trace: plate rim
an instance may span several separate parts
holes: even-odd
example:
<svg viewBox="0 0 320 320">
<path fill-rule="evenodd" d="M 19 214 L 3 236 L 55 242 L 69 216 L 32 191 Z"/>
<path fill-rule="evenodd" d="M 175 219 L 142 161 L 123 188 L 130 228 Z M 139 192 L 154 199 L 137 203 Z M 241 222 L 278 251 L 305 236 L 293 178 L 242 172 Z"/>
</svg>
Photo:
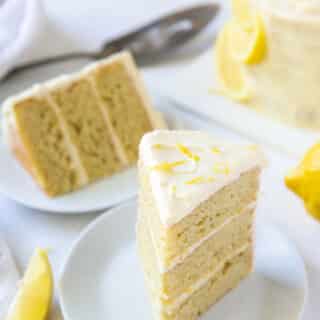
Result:
<svg viewBox="0 0 320 320">
<path fill-rule="evenodd" d="M 127 207 L 134 206 L 138 202 L 134 199 L 133 199 L 114 207 L 107 210 L 90 222 L 78 235 L 73 241 L 71 245 L 67 251 L 64 257 L 63 263 L 61 264 L 60 269 L 58 273 L 57 286 L 57 294 L 59 302 L 62 315 L 65 320 L 70 320 L 65 308 L 64 298 L 62 286 L 63 279 L 67 269 L 70 260 L 75 253 L 80 244 L 86 237 L 91 232 L 101 223 L 105 220 L 110 218 L 112 216 L 116 215 L 118 211 L 122 211 Z"/>
<path fill-rule="evenodd" d="M 64 319 L 69 320 L 74 320 L 69 317 L 66 311 L 66 304 L 63 292 L 63 281 L 65 276 L 67 272 L 67 268 L 73 256 L 83 240 L 93 231 L 94 231 L 96 227 L 102 223 L 106 223 L 105 219 L 106 220 L 117 214 L 121 214 L 121 212 L 125 210 L 134 207 L 136 211 L 138 207 L 137 199 L 133 199 L 128 201 L 110 209 L 106 211 L 89 223 L 78 235 L 74 240 L 71 245 L 67 251 L 62 264 L 59 271 L 58 276 L 57 287 L 57 293 L 60 304 L 61 311 Z M 303 274 L 303 299 L 299 313 L 297 316 L 297 320 L 302 320 L 305 313 L 307 304 L 309 300 L 309 283 L 308 274 L 306 268 L 305 262 L 303 258 L 295 244 L 286 233 L 281 230 L 277 225 L 271 222 L 267 221 L 263 221 L 263 223 L 276 232 L 282 237 L 284 241 L 289 244 L 290 248 L 294 253 L 301 263 Z M 257 217 L 256 220 L 257 223 Z"/>
</svg>

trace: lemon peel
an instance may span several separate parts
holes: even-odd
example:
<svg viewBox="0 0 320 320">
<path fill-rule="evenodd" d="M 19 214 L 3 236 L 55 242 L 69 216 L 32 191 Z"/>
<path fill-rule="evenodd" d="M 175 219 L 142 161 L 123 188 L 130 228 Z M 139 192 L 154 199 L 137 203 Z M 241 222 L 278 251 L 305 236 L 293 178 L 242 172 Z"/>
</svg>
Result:
<svg viewBox="0 0 320 320">
<path fill-rule="evenodd" d="M 320 200 L 319 196 L 320 174 L 320 143 L 316 143 L 312 148 L 308 150 L 300 164 L 296 168 L 292 170 L 286 175 L 285 179 L 285 183 L 288 188 L 301 198 L 304 202 L 305 207 L 310 214 L 316 219 L 320 220 Z"/>
<path fill-rule="evenodd" d="M 212 147 L 211 150 L 212 153 L 215 154 L 220 154 L 221 153 L 221 149 L 217 147 Z"/>
<path fill-rule="evenodd" d="M 178 166 L 185 164 L 187 162 L 184 160 L 180 160 L 182 161 L 169 162 L 165 162 L 155 165 L 151 167 L 153 170 L 162 171 L 168 173 L 172 173 L 173 169 Z"/>
<path fill-rule="evenodd" d="M 166 144 L 161 144 L 157 143 L 159 144 L 154 144 L 152 147 L 156 149 L 162 150 L 163 149 L 168 149 L 172 148 L 172 146 L 164 145 Z"/>
<path fill-rule="evenodd" d="M 196 162 L 200 160 L 200 157 L 197 155 L 191 152 L 191 150 L 185 146 L 181 144 L 177 144 L 177 147 L 179 151 L 187 157 L 194 161 L 196 161 Z"/>
<path fill-rule="evenodd" d="M 232 0 L 231 5 L 233 18 L 234 16 L 237 21 L 237 23 L 241 25 L 244 29 L 250 30 L 251 26 L 250 22 L 252 14 L 250 5 L 249 0 Z"/>
<path fill-rule="evenodd" d="M 230 174 L 231 171 L 229 166 L 227 164 L 223 164 L 215 163 L 213 166 L 213 172 L 216 174 L 224 174 L 226 175 Z"/>
<path fill-rule="evenodd" d="M 188 185 L 193 185 L 198 184 L 209 183 L 215 181 L 215 178 L 213 177 L 206 177 L 208 178 L 201 176 L 197 176 L 199 177 L 196 177 L 192 179 L 185 182 Z"/>
</svg>

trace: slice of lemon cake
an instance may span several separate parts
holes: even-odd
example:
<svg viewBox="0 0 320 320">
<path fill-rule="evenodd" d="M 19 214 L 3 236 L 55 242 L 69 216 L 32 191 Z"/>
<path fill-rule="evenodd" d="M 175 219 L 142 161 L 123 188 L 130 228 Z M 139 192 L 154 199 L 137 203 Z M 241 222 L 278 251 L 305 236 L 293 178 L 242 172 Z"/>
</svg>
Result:
<svg viewBox="0 0 320 320">
<path fill-rule="evenodd" d="M 3 125 L 6 139 L 10 147 L 16 156 L 24 166 L 32 175 L 44 191 L 50 196 L 60 195 L 77 189 L 100 178 L 111 175 L 135 163 L 138 156 L 138 145 L 143 134 L 156 128 L 165 126 L 160 115 L 152 109 L 150 101 L 131 55 L 124 52 L 97 63 L 93 64 L 76 74 L 61 77 L 36 86 L 17 96 L 9 98 L 4 104 L 3 113 Z"/>
<path fill-rule="evenodd" d="M 253 222 L 259 184 L 259 175 L 265 159 L 258 147 L 253 145 L 237 145 L 215 140 L 206 134 L 196 131 L 177 131 L 157 130 L 144 136 L 140 145 L 139 172 L 140 179 L 139 210 L 137 226 L 137 238 L 139 252 L 156 319 L 167 320 L 189 320 L 196 319 L 220 298 L 250 273 L 253 263 Z"/>
</svg>

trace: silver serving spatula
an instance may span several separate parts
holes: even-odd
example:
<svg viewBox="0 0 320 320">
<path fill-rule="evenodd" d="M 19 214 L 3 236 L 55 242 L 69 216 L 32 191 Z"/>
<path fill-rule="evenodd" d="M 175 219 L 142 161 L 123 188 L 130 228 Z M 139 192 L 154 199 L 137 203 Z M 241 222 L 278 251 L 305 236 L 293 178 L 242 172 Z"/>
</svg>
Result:
<svg viewBox="0 0 320 320">
<path fill-rule="evenodd" d="M 18 72 L 39 66 L 45 65 L 56 62 L 60 62 L 75 59 L 83 58 L 92 60 L 104 58 L 113 53 L 123 50 L 130 50 L 139 64 L 144 65 L 155 61 L 193 38 L 201 32 L 212 20 L 217 14 L 219 10 L 219 4 L 203 4 L 176 12 L 158 19 L 143 26 L 136 30 L 104 43 L 101 49 L 97 52 L 75 52 L 54 57 L 46 58 L 21 65 L 15 67 L 9 71 L 6 77 Z"/>
</svg>

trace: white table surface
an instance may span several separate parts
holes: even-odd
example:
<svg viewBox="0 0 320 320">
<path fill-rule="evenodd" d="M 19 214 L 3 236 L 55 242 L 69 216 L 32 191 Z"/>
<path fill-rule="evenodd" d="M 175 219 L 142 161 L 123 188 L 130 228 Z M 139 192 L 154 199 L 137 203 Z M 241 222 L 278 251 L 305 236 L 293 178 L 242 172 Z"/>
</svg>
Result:
<svg viewBox="0 0 320 320">
<path fill-rule="evenodd" d="M 316 222 L 306 214 L 300 201 L 286 189 L 283 183 L 283 178 L 288 169 L 296 164 L 296 160 L 276 151 L 266 147 L 266 152 L 269 158 L 270 164 L 264 173 L 262 185 L 262 194 L 259 211 L 260 216 L 274 222 L 295 242 L 306 262 L 310 285 L 310 296 L 304 320 L 315 320 L 320 318 L 320 305 L 318 299 L 320 292 L 320 224 Z M 75 216 L 64 216 L 35 211 L 21 206 L 5 198 L 0 195 L 0 231 L 9 243 L 19 267 L 22 271 L 36 246 L 47 247 L 51 249 L 50 254 L 56 278 L 58 277 L 59 269 L 67 251 L 82 229 L 96 217 L 97 213 Z M 73 39 L 73 45 L 80 47 L 84 45 L 96 48 L 104 37 L 101 28 L 108 28 L 107 20 L 108 14 L 114 21 L 116 13 L 113 7 L 113 3 L 100 0 L 90 0 L 91 6 L 89 12 L 84 1 L 82 6 L 78 0 L 66 1 L 52 1 L 46 0 L 47 13 L 50 18 L 50 23 L 58 30 L 65 30 L 60 34 L 63 39 Z M 17 77 L 13 82 L 0 84 L 0 96 L 4 97 L 22 82 L 21 86 L 54 73 L 52 67 L 43 70 Z M 187 127 L 202 128 L 224 138 L 240 139 L 237 135 L 221 127 L 214 123 L 206 124 L 189 115 L 181 114 Z M 159 67 L 148 70 L 146 74 L 147 83 L 153 87 L 161 86 L 166 77 L 174 77 L 176 70 L 174 65 Z M 118 0 L 118 5 L 122 3 L 122 19 L 131 17 L 133 9 L 143 5 L 145 16 L 149 6 L 153 16 L 164 2 L 160 1 L 137 1 L 134 6 L 130 6 L 129 1 Z M 170 6 L 175 6 L 188 1 L 180 0 L 171 2 Z M 80 19 L 89 15 L 91 18 Z M 55 47 L 56 53 L 61 49 Z M 104 6 L 105 13 L 100 9 Z M 94 7 L 93 3 L 100 4 Z M 70 70 L 76 67 L 71 65 Z M 68 49 L 68 44 L 64 47 Z M 59 67 L 63 70 L 64 66 Z"/>
</svg>

